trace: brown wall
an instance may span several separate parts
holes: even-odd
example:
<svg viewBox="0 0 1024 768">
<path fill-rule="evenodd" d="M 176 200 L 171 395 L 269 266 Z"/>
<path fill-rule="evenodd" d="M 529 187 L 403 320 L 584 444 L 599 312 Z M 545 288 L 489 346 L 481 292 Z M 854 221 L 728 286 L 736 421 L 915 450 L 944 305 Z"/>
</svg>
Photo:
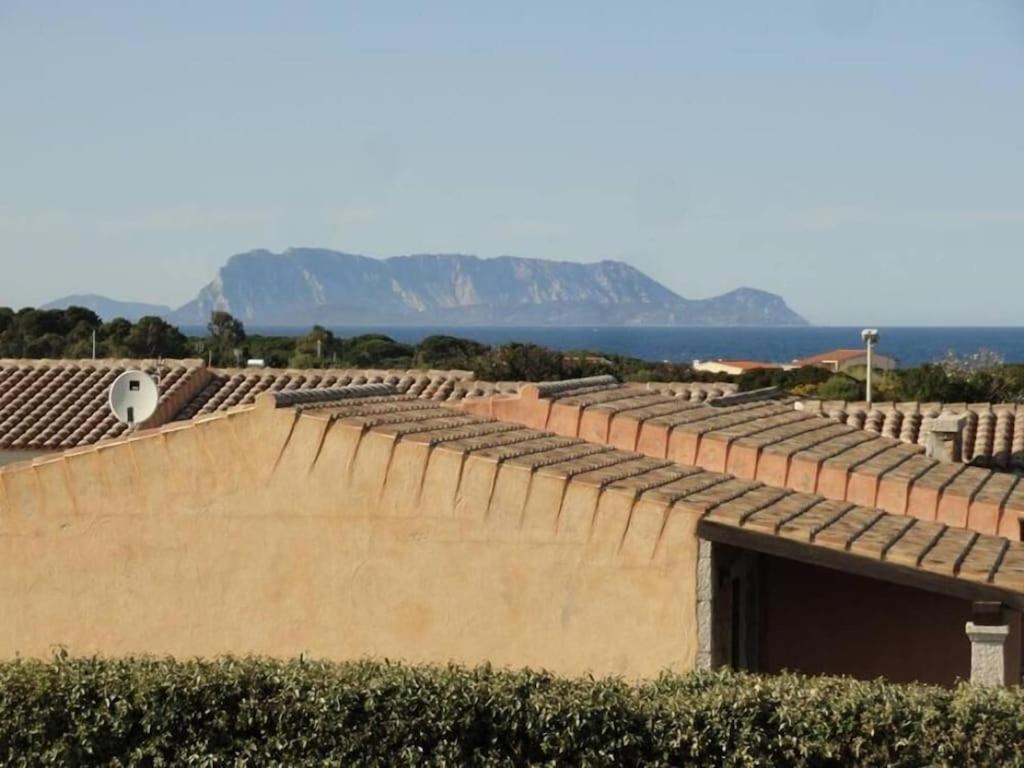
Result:
<svg viewBox="0 0 1024 768">
<path fill-rule="evenodd" d="M 919 681 L 946 685 L 970 677 L 971 648 L 964 627 L 971 617 L 971 604 L 958 599 L 779 558 L 760 557 L 762 623 L 760 646 L 761 671 L 776 673 L 785 669 L 813 674 L 846 674 L 866 680 L 882 676 L 897 682 Z M 1020 624 L 1018 615 L 1012 622 L 1013 631 L 1007 646 L 1013 655 L 1011 662 L 1015 680 L 1020 678 Z"/>
<path fill-rule="evenodd" d="M 59 644 L 75 654 L 172 654 L 176 656 L 253 653 L 287 657 L 303 653 L 337 660 L 371 656 L 417 661 L 530 665 L 560 672 L 641 675 L 692 668 L 696 651 L 694 514 L 616 492 L 541 474 L 450 450 L 330 421 L 315 413 L 299 417 L 291 410 L 252 409 L 182 424 L 0 472 L 0 656 L 47 656 Z"/>
</svg>

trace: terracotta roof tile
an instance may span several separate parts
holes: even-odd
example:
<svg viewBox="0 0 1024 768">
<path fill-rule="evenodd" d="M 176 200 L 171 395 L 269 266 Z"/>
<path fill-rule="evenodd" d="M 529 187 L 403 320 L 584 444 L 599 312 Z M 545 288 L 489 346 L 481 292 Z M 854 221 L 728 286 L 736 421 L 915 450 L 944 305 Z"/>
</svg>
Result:
<svg viewBox="0 0 1024 768">
<path fill-rule="evenodd" d="M 194 418 L 253 404 L 258 395 L 267 391 L 297 391 L 368 383 L 390 383 L 400 391 L 444 403 L 518 390 L 519 384 L 476 382 L 467 371 L 211 369 L 198 360 L 174 361 L 102 360 L 0 360 L 0 448 L 59 450 L 89 444 L 122 435 L 128 430 L 114 419 L 107 407 L 108 388 L 119 373 L 134 367 L 159 376 L 160 402 L 151 425 Z"/>
<path fill-rule="evenodd" d="M 954 403 L 876 403 L 870 410 L 865 402 L 821 401 L 801 401 L 799 407 L 814 413 L 820 413 L 841 423 L 896 439 L 904 443 L 924 445 L 932 422 L 943 413 L 964 414 L 966 418 L 964 436 L 963 457 L 966 462 L 1001 470 L 1024 470 L 1024 404 Z"/>
<path fill-rule="evenodd" d="M 970 459 L 989 468 L 944 464 L 925 456 L 919 429 L 950 406 L 907 404 L 881 406 L 870 411 L 840 403 L 800 403 L 786 397 L 729 405 L 727 396 L 701 405 L 649 390 L 586 379 L 553 387 L 525 387 L 520 394 L 460 404 L 470 411 L 667 460 L 796 491 L 816 493 L 836 502 L 854 503 L 988 533 L 1000 532 L 1018 539 L 1016 483 L 992 480 L 992 470 L 1011 469 L 1016 433 L 1010 431 L 1011 421 L 1024 426 L 1015 407 L 959 406 L 976 427 L 967 434 L 974 447 Z M 1001 452 L 1012 459 L 1001 463 L 993 459 Z"/>
<path fill-rule="evenodd" d="M 863 348 L 855 348 L 853 349 L 837 349 L 796 360 L 796 363 L 802 365 L 811 365 L 826 362 L 840 362 L 866 355 L 866 350 Z"/>
</svg>

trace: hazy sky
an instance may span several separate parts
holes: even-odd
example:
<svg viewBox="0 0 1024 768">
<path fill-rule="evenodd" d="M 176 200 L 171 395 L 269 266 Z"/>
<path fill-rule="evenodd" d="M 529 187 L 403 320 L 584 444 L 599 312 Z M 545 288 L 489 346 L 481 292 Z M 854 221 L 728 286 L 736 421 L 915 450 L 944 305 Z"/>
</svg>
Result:
<svg viewBox="0 0 1024 768">
<path fill-rule="evenodd" d="M 77 291 L 178 305 L 192 297 L 229 255 L 258 247 L 320 246 L 377 256 L 422 252 L 455 252 L 578 260 L 624 259 L 687 297 L 702 297 L 745 285 L 776 291 L 814 322 L 825 324 L 1024 324 L 1024 2 L 1020 0 L 859 0 L 750 2 L 221 2 L 69 2 L 0 0 L 0 305 L 34 304 Z"/>
</svg>

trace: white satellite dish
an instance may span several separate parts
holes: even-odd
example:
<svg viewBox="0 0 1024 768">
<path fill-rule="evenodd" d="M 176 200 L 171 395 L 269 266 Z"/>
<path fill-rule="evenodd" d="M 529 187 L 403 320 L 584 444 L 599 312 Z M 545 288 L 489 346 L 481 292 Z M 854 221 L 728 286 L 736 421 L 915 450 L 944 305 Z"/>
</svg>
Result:
<svg viewBox="0 0 1024 768">
<path fill-rule="evenodd" d="M 159 400 L 159 390 L 152 377 L 143 371 L 129 370 L 119 375 L 112 384 L 109 393 L 109 405 L 116 418 L 122 423 L 132 426 L 146 421 L 155 413 Z"/>
</svg>

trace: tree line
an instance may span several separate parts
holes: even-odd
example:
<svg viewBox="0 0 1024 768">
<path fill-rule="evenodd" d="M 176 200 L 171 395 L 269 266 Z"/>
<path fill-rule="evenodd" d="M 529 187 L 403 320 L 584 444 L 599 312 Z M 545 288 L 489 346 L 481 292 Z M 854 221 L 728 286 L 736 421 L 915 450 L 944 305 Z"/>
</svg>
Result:
<svg viewBox="0 0 1024 768">
<path fill-rule="evenodd" d="M 773 385 L 803 397 L 855 401 L 865 398 L 864 381 L 811 366 L 794 370 L 768 369 L 749 371 L 737 377 L 699 372 L 686 363 L 660 363 L 586 350 L 563 352 L 535 344 L 514 342 L 495 346 L 448 335 L 431 335 L 412 345 L 375 332 L 344 338 L 319 325 L 300 337 L 249 335 L 242 322 L 225 311 L 212 312 L 204 336 L 188 336 L 158 316 L 142 317 L 134 323 L 120 317 L 106 322 L 89 309 L 78 307 L 47 310 L 28 308 L 17 311 L 0 306 L 0 358 L 91 358 L 133 358 L 200 358 L 217 367 L 245 366 L 249 359 L 259 359 L 269 367 L 322 368 L 335 367 L 464 369 L 487 381 L 545 381 L 609 374 L 626 381 L 736 381 L 742 391 Z M 990 351 L 963 356 L 948 355 L 945 359 L 913 368 L 877 373 L 873 393 L 876 400 L 942 402 L 1024 402 L 1024 365 L 1008 364 Z"/>
<path fill-rule="evenodd" d="M 1024 402 L 1024 365 L 1007 363 L 992 351 L 980 350 L 966 355 L 948 354 L 943 359 L 915 367 L 888 371 L 876 371 L 873 382 L 873 400 L 880 402 L 904 402 L 909 401 L 950 403 L 965 402 L 988 402 L 993 403 Z M 738 377 L 739 389 L 744 390 L 775 386 L 801 397 L 829 400 L 863 401 L 867 395 L 863 377 L 854 377 L 843 373 L 835 374 L 818 367 L 804 367 L 787 371 L 779 369 L 764 369 L 748 371 Z"/>
<path fill-rule="evenodd" d="M 0 357 L 37 359 L 140 358 L 168 358 L 175 359 L 205 355 L 212 362 L 223 365 L 237 358 L 238 346 L 246 338 L 242 324 L 227 313 L 215 311 L 211 317 L 206 338 L 189 338 L 175 326 L 156 316 L 144 316 L 133 322 L 122 317 L 105 322 L 91 309 L 73 306 L 65 309 L 44 309 L 26 308 L 16 311 L 7 307 L 0 307 Z"/>
<path fill-rule="evenodd" d="M 187 357 L 188 339 L 175 327 L 158 317 L 144 317 L 133 323 L 123 318 L 118 318 L 105 322 L 93 311 L 80 307 L 48 310 L 29 308 L 16 310 L 0 306 L 0 358 L 84 358 L 97 357 Z"/>
<path fill-rule="evenodd" d="M 337 367 L 372 368 L 426 368 L 471 370 L 482 380 L 555 380 L 611 373 L 623 379 L 678 381 L 720 379 L 724 377 L 697 373 L 689 365 L 678 363 L 653 363 L 626 356 L 604 355 L 588 351 L 562 352 L 531 343 L 512 343 L 494 346 L 447 335 L 431 335 L 412 345 L 381 334 L 371 333 L 343 338 L 318 325 L 300 337 L 248 334 L 242 322 L 225 311 L 212 312 L 204 336 L 188 336 L 158 316 L 143 317 L 134 322 L 121 318 L 104 322 L 94 311 L 79 307 L 63 309 L 0 309 L 0 357 L 41 359 L 134 358 L 200 358 L 217 367 L 245 366 L 250 359 L 259 359 L 268 367 L 320 368 Z"/>
</svg>

